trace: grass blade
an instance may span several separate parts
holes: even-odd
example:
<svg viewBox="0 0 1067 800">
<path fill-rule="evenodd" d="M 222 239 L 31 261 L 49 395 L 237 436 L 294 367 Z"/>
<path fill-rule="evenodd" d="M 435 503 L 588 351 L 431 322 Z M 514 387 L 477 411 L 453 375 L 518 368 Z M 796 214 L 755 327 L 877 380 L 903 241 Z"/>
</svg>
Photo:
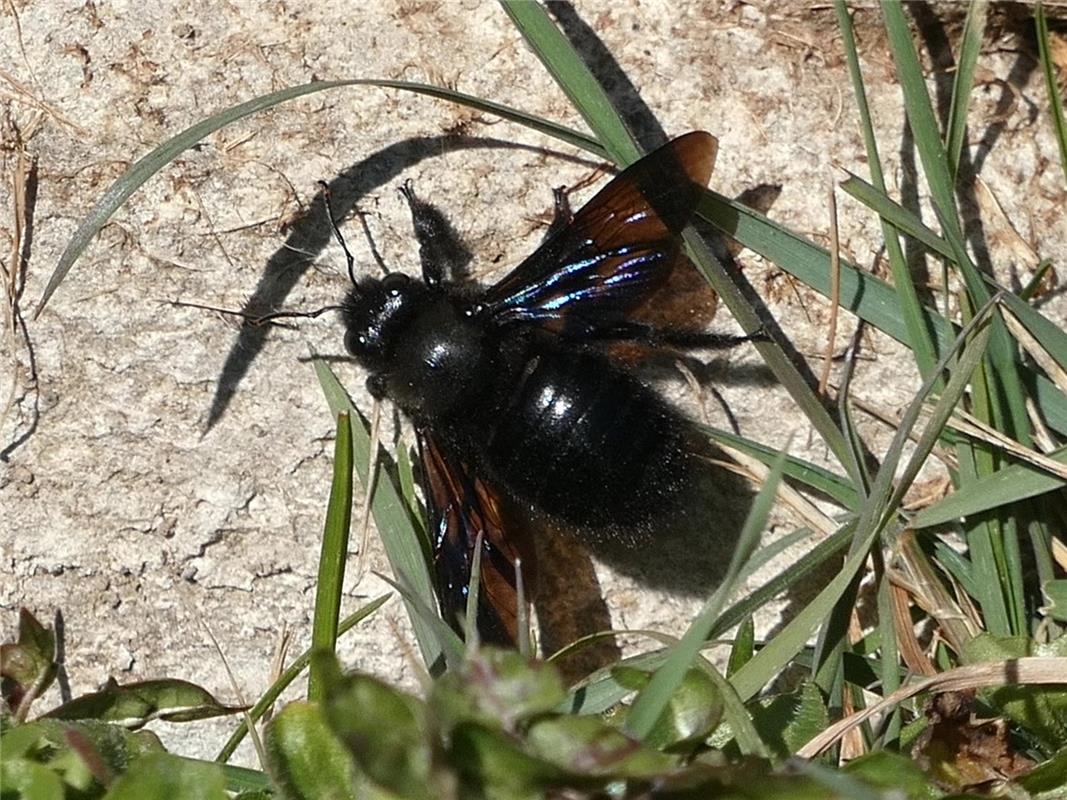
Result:
<svg viewBox="0 0 1067 800">
<path fill-rule="evenodd" d="M 903 3 L 883 0 L 881 6 L 889 44 L 903 94 L 905 109 L 933 201 L 943 209 L 950 225 L 958 227 L 954 188 L 949 169 L 948 161 L 918 55 L 913 44 L 911 32 L 904 15 Z"/>
<path fill-rule="evenodd" d="M 320 555 L 312 631 L 312 649 L 335 651 L 351 521 L 353 465 L 352 428 L 348 412 L 341 411 L 337 416 L 337 432 L 335 443 L 333 476 Z M 314 702 L 324 699 L 324 682 L 313 666 L 309 676 L 308 699 Z"/>
<path fill-rule="evenodd" d="M 873 486 L 862 516 L 855 524 L 852 547 L 838 574 L 815 598 L 747 663 L 730 678 L 742 699 L 751 698 L 804 648 L 809 637 L 829 616 L 864 564 L 871 548 L 895 511 L 891 498 L 898 503 L 909 483 L 902 480 L 893 493 L 893 478 L 904 444 L 917 421 L 926 398 L 932 391 L 948 361 L 993 308 L 990 304 L 966 327 L 926 381 L 906 411 Z M 983 328 L 965 350 L 936 405 L 931 419 L 916 445 L 905 472 L 913 478 L 945 425 L 935 426 L 932 421 L 947 419 L 971 379 L 971 373 L 984 356 L 989 328 Z"/>
<path fill-rule="evenodd" d="M 603 144 L 609 155 L 617 164 L 627 165 L 639 158 L 642 153 L 614 107 L 610 99 L 578 54 L 550 17 L 542 4 L 515 0 L 501 0 L 501 5 L 521 34 L 595 134 L 596 139 Z"/>
<path fill-rule="evenodd" d="M 1039 60 L 1049 97 L 1054 132 L 1058 144 L 1062 169 L 1067 179 L 1067 118 L 1065 120 L 1064 103 L 1060 94 L 1051 52 L 1049 31 L 1043 3 L 1038 2 L 1035 7 L 1035 17 L 1036 35 L 1039 51 Z"/>
<path fill-rule="evenodd" d="M 443 88 L 410 82 L 372 79 L 351 79 L 330 81 L 315 81 L 266 94 L 219 112 L 187 128 L 163 143 L 137 161 L 106 190 L 72 236 L 51 276 L 34 312 L 34 319 L 39 315 L 80 255 L 119 207 L 144 183 L 183 152 L 213 133 L 235 122 L 293 99 L 329 89 L 360 86 L 399 89 L 458 103 L 520 123 L 604 157 L 606 153 L 596 141 L 585 135 L 506 106 Z"/>
<path fill-rule="evenodd" d="M 686 674 L 699 654 L 727 600 L 737 588 L 738 576 L 754 552 L 774 502 L 785 456 L 783 452 L 754 501 L 747 517 L 727 571 L 719 586 L 678 643 L 671 651 L 663 665 L 656 670 L 648 684 L 638 695 L 627 715 L 626 728 L 639 739 L 643 739 L 650 733 Z"/>
<path fill-rule="evenodd" d="M 987 0 L 972 0 L 969 6 L 960 44 L 960 52 L 958 57 L 946 135 L 946 145 L 949 168 L 951 175 L 956 176 L 965 138 L 969 105 L 973 87 L 976 64 L 983 40 L 988 4 Z"/>
<path fill-rule="evenodd" d="M 379 534 L 394 575 L 403 580 L 408 592 L 427 608 L 436 608 L 436 599 L 431 575 L 419 534 L 408 515 L 407 506 L 389 470 L 385 468 L 385 459 L 380 459 L 381 473 L 377 481 L 371 508 Z M 355 469 L 364 487 L 368 486 L 367 466 L 370 461 L 370 441 L 366 422 L 351 403 L 347 394 L 325 362 L 316 359 L 314 367 L 332 413 L 337 414 L 347 410 L 351 419 L 361 421 L 351 426 Z M 435 629 L 427 623 L 409 599 L 404 599 L 425 664 L 432 672 L 444 666 L 442 646 Z"/>
<path fill-rule="evenodd" d="M 1002 468 L 991 474 L 967 483 L 937 503 L 922 510 L 911 521 L 912 527 L 921 528 L 947 524 L 966 517 L 1050 492 L 1067 485 L 1067 481 L 1035 466 L 1026 464 L 1016 464 Z M 1061 448 L 1050 455 L 1057 461 L 1067 464 L 1067 448 Z"/>
<path fill-rule="evenodd" d="M 859 504 L 858 494 L 846 478 L 819 466 L 794 456 L 787 456 L 783 466 L 783 475 L 831 498 L 845 509 L 855 510 Z M 768 467 L 774 464 L 781 452 L 770 447 L 730 432 L 709 426 L 698 425 L 699 430 L 716 443 L 736 449 L 758 460 Z"/>
<path fill-rule="evenodd" d="M 254 722 L 259 720 L 309 664 L 313 648 L 309 648 L 302 653 L 286 668 L 248 711 L 246 717 Z M 339 637 L 379 609 L 392 595 L 387 592 L 342 620 L 338 626 Z M 246 721 L 242 721 L 215 758 L 219 762 L 227 762 L 248 732 Z"/>
<path fill-rule="evenodd" d="M 922 378 L 929 375 L 937 358 L 937 352 L 896 229 L 882 217 L 883 238 L 907 333 L 907 343 L 913 352 Z M 835 0 L 834 7 L 839 26 L 864 138 L 873 188 L 885 196 L 886 186 L 860 66 L 851 16 L 844 0 Z"/>
</svg>

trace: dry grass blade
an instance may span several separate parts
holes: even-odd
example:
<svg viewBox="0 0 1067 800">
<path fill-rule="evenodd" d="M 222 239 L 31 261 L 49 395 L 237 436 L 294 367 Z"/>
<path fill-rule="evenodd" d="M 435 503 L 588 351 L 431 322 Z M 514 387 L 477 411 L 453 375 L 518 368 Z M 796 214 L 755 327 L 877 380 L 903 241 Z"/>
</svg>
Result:
<svg viewBox="0 0 1067 800">
<path fill-rule="evenodd" d="M 1002 310 L 1002 315 L 1007 326 L 1017 341 L 1042 369 L 1061 392 L 1067 393 L 1067 371 L 1052 356 L 1030 332 L 1022 323 L 1009 307 L 1005 306 Z"/>
<path fill-rule="evenodd" d="M 1011 454 L 1058 477 L 1067 479 L 1067 465 L 1024 446 L 962 409 L 957 409 L 948 424 L 953 429 L 990 444 Z"/>
<path fill-rule="evenodd" d="M 964 666 L 949 670 L 933 677 L 923 679 L 905 686 L 876 703 L 839 721 L 811 740 L 797 751 L 796 755 L 802 758 L 814 758 L 851 730 L 873 716 L 881 713 L 904 701 L 926 692 L 943 692 L 1011 685 L 1032 685 L 1067 684 L 1067 657 L 1023 657 L 1012 659 Z"/>
<path fill-rule="evenodd" d="M 891 583 L 890 590 L 890 599 L 892 606 L 894 628 L 900 653 L 909 670 L 919 675 L 932 676 L 936 674 L 936 669 L 921 647 L 917 639 L 910 611 L 910 598 L 914 593 L 911 587 L 902 587 L 891 572 L 890 574 Z"/>
<path fill-rule="evenodd" d="M 890 573 L 894 585 L 905 589 L 924 612 L 938 623 L 940 633 L 952 649 L 960 652 L 966 643 L 983 630 L 980 621 L 965 613 L 945 588 L 939 576 L 916 543 L 914 535 L 910 530 L 902 534 L 899 544 L 899 568 Z"/>
<path fill-rule="evenodd" d="M 828 537 L 839 528 L 839 524 L 826 515 L 787 482 L 782 480 L 777 489 L 777 499 L 786 505 L 802 519 L 805 525 Z M 764 463 L 734 448 L 724 445 L 718 446 L 737 463 L 736 464 L 711 458 L 709 462 L 747 479 L 756 487 L 764 485 L 771 471 Z"/>
</svg>

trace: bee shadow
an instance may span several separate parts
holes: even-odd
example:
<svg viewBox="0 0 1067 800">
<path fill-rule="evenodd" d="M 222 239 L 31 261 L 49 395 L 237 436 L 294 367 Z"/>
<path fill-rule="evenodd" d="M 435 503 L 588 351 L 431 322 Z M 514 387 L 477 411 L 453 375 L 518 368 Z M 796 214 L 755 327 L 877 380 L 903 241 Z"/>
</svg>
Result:
<svg viewBox="0 0 1067 800">
<path fill-rule="evenodd" d="M 582 537 L 580 533 L 564 532 L 549 526 L 538 533 L 538 581 L 535 605 L 540 625 L 542 650 L 546 655 L 584 636 L 612 630 L 610 611 L 594 567 L 594 558 L 650 589 L 688 597 L 709 597 L 722 582 L 755 493 L 745 479 L 709 461 L 726 460 L 725 453 L 696 435 L 691 445 L 693 473 L 681 511 L 660 522 L 654 529 L 638 537 Z M 621 650 L 612 639 L 594 643 L 569 658 L 560 666 L 570 679 L 576 679 L 621 658 Z"/>
<path fill-rule="evenodd" d="M 635 542 L 611 538 L 592 542 L 587 545 L 594 556 L 617 571 L 635 579 L 645 586 L 686 596 L 708 596 L 718 587 L 727 569 L 754 495 L 749 483 L 741 477 L 709 461 L 727 461 L 725 454 L 713 445 L 702 441 L 694 443 L 693 474 L 681 511 L 665 519 L 646 536 Z"/>
</svg>

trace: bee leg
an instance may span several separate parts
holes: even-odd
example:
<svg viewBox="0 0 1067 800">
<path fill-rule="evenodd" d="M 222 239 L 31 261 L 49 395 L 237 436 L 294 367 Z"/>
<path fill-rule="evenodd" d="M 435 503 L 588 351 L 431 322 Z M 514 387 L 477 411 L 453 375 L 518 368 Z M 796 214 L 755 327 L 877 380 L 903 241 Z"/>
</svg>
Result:
<svg viewBox="0 0 1067 800">
<path fill-rule="evenodd" d="M 547 241 L 573 221 L 574 214 L 569 202 L 567 187 L 554 187 L 553 192 L 553 218 L 544 235 L 543 241 Z"/>
<path fill-rule="evenodd" d="M 400 190 L 410 209 L 416 239 L 419 244 L 419 253 L 424 281 L 430 286 L 439 285 L 444 279 L 459 280 L 467 276 L 472 254 L 461 241 L 453 227 L 438 208 L 416 197 L 411 180 L 404 182 Z"/>
<path fill-rule="evenodd" d="M 651 348 L 666 348 L 680 350 L 706 349 L 711 350 L 728 349 L 743 343 L 750 342 L 769 341 L 769 334 L 763 328 L 749 335 L 739 336 L 681 329 L 660 328 L 655 326 L 637 322 L 623 322 L 606 329 L 599 330 L 581 338 L 588 340 L 615 341 L 629 341 Z"/>
</svg>

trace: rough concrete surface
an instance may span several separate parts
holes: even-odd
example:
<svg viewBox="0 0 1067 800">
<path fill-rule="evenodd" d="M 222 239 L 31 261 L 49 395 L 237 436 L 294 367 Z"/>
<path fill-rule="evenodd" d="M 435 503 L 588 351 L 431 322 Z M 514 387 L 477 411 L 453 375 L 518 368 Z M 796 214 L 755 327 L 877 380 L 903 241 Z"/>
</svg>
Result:
<svg viewBox="0 0 1067 800">
<path fill-rule="evenodd" d="M 408 216 L 395 190 L 405 178 L 448 214 L 471 248 L 478 275 L 493 275 L 531 251 L 540 236 L 552 186 L 578 184 L 598 166 L 567 147 L 527 129 L 432 99 L 369 87 L 334 90 L 299 99 L 224 129 L 178 157 L 127 202 L 90 246 L 39 319 L 29 317 L 70 235 L 103 191 L 139 156 L 209 114 L 270 91 L 320 78 L 385 77 L 444 84 L 580 128 L 583 124 L 496 4 L 490 2 L 250 3 L 17 0 L 0 11 L 0 101 L 3 105 L 0 253 L 11 273 L 19 151 L 36 163 L 28 194 L 32 232 L 20 304 L 26 329 L 5 334 L 0 392 L 6 411 L 0 430 L 0 621 L 10 637 L 22 605 L 49 623 L 62 610 L 66 670 L 74 693 L 92 690 L 112 674 L 122 682 L 170 675 L 197 681 L 231 702 L 235 696 L 207 632 L 215 635 L 246 697 L 254 698 L 269 683 L 272 652 L 286 628 L 306 647 L 324 507 L 329 488 L 333 427 L 307 355 L 343 353 L 339 323 L 333 314 L 241 341 L 231 320 L 169 300 L 239 309 L 256 291 L 291 308 L 312 309 L 337 301 L 347 285 L 343 258 L 321 221 L 306 215 L 320 181 L 347 177 L 347 206 L 356 201 L 387 264 L 411 270 L 417 262 Z M 631 113 L 635 91 L 668 134 L 707 128 L 721 141 L 713 187 L 730 196 L 764 183 L 782 185 L 770 216 L 825 245 L 828 239 L 827 189 L 844 167 L 866 176 L 864 148 L 832 12 L 825 4 L 662 2 L 581 3 L 560 15 L 588 54 L 610 53 L 630 82 L 609 85 Z M 1024 280 L 1040 255 L 1063 267 L 1065 193 L 1044 92 L 1030 46 L 1005 25 L 991 28 L 980 63 L 967 150 L 992 198 L 979 211 L 1000 277 Z M 747 436 L 825 462 L 829 455 L 783 391 L 769 382 L 754 351 L 742 347 L 717 359 L 714 383 Z M 898 192 L 914 159 L 902 153 L 902 101 L 875 11 L 857 12 L 865 71 L 891 190 Z M 801 352 L 815 357 L 824 348 L 828 303 L 747 252 L 741 266 Z M 704 598 L 702 593 L 673 593 L 600 567 L 603 594 L 616 627 L 678 631 Z M 347 664 L 414 686 L 414 647 L 401 605 L 395 600 L 343 640 Z M 854 395 L 892 414 L 904 408 L 918 385 L 905 350 L 882 337 L 869 334 Z M 878 220 L 843 195 L 838 199 L 842 253 L 865 268 L 874 265 L 880 242 Z M 232 722 L 160 732 L 188 755 L 212 755 Z M 388 590 L 371 574 L 347 590 L 346 611 Z M 955 16 L 939 28 L 935 12 L 918 5 L 913 12 L 954 43 L 959 27 Z M 944 41 L 937 38 L 931 85 L 951 80 Z M 354 215 L 344 229 L 364 268 L 369 262 L 364 236 Z M 888 442 L 889 429 L 864 418 L 860 428 L 876 453 Z M 220 384 L 224 364 L 247 360 L 240 382 Z M 355 392 L 364 378 L 343 362 L 336 367 Z M 685 383 L 668 381 L 665 390 L 691 404 Z M 370 569 L 387 569 L 376 542 L 369 555 Z M 206 426 L 220 396 L 228 399 L 216 423 Z M 1063 303 L 1053 298 L 1045 312 L 1063 319 Z M 713 423 L 725 425 L 721 409 L 709 404 Z M 722 312 L 713 327 L 737 330 Z M 783 515 L 773 533 L 796 526 Z"/>
</svg>

